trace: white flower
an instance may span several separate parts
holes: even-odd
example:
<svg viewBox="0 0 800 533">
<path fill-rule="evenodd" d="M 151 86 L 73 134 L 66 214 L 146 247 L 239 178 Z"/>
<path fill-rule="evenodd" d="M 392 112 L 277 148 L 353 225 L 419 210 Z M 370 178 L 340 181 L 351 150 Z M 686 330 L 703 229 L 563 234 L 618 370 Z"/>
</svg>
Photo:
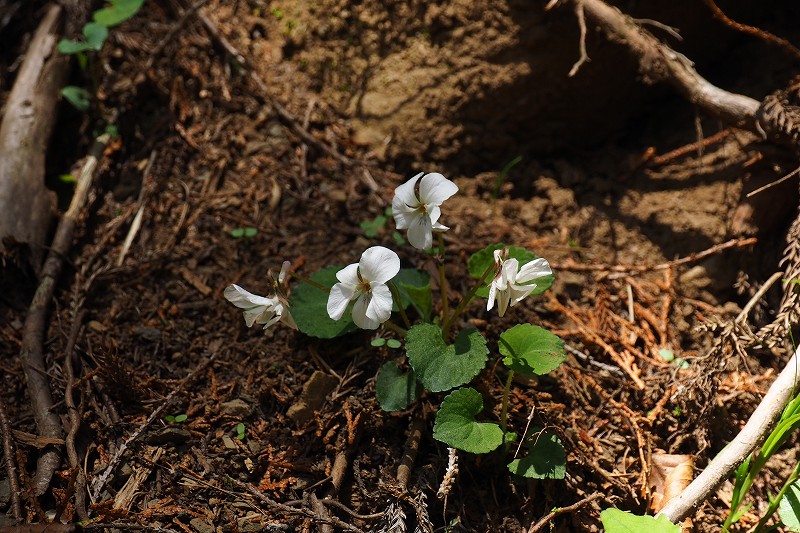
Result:
<svg viewBox="0 0 800 533">
<path fill-rule="evenodd" d="M 234 284 L 227 287 L 224 291 L 225 298 L 237 307 L 244 309 L 243 313 L 247 327 L 251 327 L 255 323 L 264 325 L 265 331 L 278 321 L 282 322 L 293 329 L 297 329 L 297 326 L 289 311 L 287 302 L 281 297 L 277 295 L 273 297 L 264 297 L 253 294 Z"/>
<path fill-rule="evenodd" d="M 450 228 L 438 223 L 441 212 L 439 206 L 458 191 L 458 186 L 439 173 L 432 173 L 426 174 L 420 173 L 415 176 L 405 183 L 396 188 L 392 204 L 393 215 L 398 229 L 408 229 L 408 239 L 412 246 L 419 249 L 429 249 L 432 245 L 432 230 L 444 231 Z"/>
<path fill-rule="evenodd" d="M 356 299 L 352 312 L 353 321 L 359 328 L 373 330 L 390 318 L 392 307 L 392 294 L 386 283 L 397 275 L 400 269 L 400 260 L 396 253 L 384 247 L 375 246 L 366 250 L 357 264 L 350 264 L 335 275 L 339 281 L 331 289 L 327 305 L 327 311 L 332 320 L 339 320 L 352 300 Z"/>
<path fill-rule="evenodd" d="M 509 306 L 513 306 L 526 297 L 537 287 L 536 283 L 524 284 L 545 276 L 551 275 L 552 271 L 547 261 L 543 258 L 538 258 L 525 264 L 520 268 L 517 258 L 503 259 L 504 250 L 495 250 L 494 255 L 496 266 L 496 274 L 490 287 L 487 305 L 487 311 L 492 309 L 497 299 L 499 316 L 503 316 Z"/>
</svg>

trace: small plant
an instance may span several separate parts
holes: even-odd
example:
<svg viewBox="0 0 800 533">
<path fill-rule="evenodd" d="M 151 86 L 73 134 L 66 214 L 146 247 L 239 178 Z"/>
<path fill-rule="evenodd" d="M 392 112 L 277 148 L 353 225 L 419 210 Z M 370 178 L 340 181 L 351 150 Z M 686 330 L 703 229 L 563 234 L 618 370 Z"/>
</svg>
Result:
<svg viewBox="0 0 800 533">
<path fill-rule="evenodd" d="M 189 417 L 185 414 L 179 414 L 177 415 L 166 415 L 164 418 L 165 421 L 170 424 L 180 424 L 186 421 Z"/>
<path fill-rule="evenodd" d="M 256 227 L 239 227 L 231 230 L 230 233 L 231 237 L 238 239 L 243 238 L 250 239 L 257 235 L 258 231 Z"/>
<path fill-rule="evenodd" d="M 506 164 L 501 170 L 497 176 L 492 194 L 492 199 L 493 201 L 497 199 L 499 195 L 501 187 L 504 184 L 508 174 L 512 168 L 522 161 L 522 156 L 517 156 Z"/>
<path fill-rule="evenodd" d="M 246 437 L 246 427 L 244 423 L 241 422 L 236 425 L 235 429 L 237 434 L 237 438 L 241 441 L 245 441 Z"/>
<path fill-rule="evenodd" d="M 82 30 L 83 40 L 62 39 L 57 45 L 57 50 L 63 55 L 76 55 L 79 64 L 84 73 L 88 75 L 94 88 L 96 88 L 96 74 L 94 66 L 94 54 L 102 49 L 109 35 L 109 28 L 118 25 L 132 17 L 137 13 L 143 4 L 145 0 L 108 0 L 108 6 L 93 12 L 93 21 L 85 24 Z M 91 103 L 92 93 L 83 88 L 75 86 L 65 86 L 61 92 L 62 96 L 76 108 L 84 112 L 88 110 Z"/>
<path fill-rule="evenodd" d="M 538 376 L 551 372 L 567 358 L 562 341 L 543 326 L 521 323 L 501 333 L 497 344 L 490 344 L 478 329 L 463 325 L 471 303 L 483 297 L 486 311 L 496 310 L 500 317 L 528 297 L 541 294 L 551 286 L 555 277 L 546 260 L 523 248 L 497 242 L 473 253 L 466 266 L 472 280 L 470 289 L 455 302 L 451 302 L 445 266 L 449 258 L 442 234 L 449 229 L 440 222 L 442 204 L 459 191 L 456 185 L 439 173 L 418 174 L 397 188 L 390 211 L 360 225 L 368 237 L 379 237 L 391 215 L 398 229 L 407 231 L 402 240 L 423 253 L 416 256 L 421 263 L 434 261 L 439 278 L 438 306 L 435 302 L 427 269 L 402 268 L 399 255 L 383 245 L 366 248 L 358 261 L 344 267 L 328 266 L 306 278 L 293 274 L 303 282 L 289 294 L 289 262 L 285 262 L 277 280 L 273 279 L 273 296 L 256 296 L 233 284 L 225 290 L 225 298 L 244 310 L 245 325 L 262 324 L 266 330 L 278 321 L 318 339 L 332 339 L 359 329 L 382 331 L 369 344 L 390 357 L 378 370 L 375 383 L 377 400 L 384 411 L 401 411 L 413 406 L 427 390 L 425 400 L 440 403 L 432 429 L 434 438 L 450 447 L 479 455 L 499 450 L 504 454 L 510 452 L 510 443 L 518 438 L 528 454 L 510 459 L 507 470 L 522 477 L 562 479 L 565 475 L 566 457 L 562 443 L 554 433 L 535 427 L 518 437 L 509 427 L 508 401 L 515 374 Z M 485 397 L 472 385 L 489 361 L 493 353 L 506 367 L 506 380 L 498 419 L 484 413 Z"/>
</svg>

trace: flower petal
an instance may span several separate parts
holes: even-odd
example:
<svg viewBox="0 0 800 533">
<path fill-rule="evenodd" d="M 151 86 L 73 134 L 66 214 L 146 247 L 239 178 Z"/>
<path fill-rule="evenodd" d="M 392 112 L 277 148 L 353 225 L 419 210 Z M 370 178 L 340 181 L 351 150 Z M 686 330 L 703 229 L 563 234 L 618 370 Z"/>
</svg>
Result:
<svg viewBox="0 0 800 533">
<path fill-rule="evenodd" d="M 518 269 L 518 259 L 512 258 L 503 262 L 501 270 L 501 275 L 502 283 L 501 288 L 505 289 L 508 284 L 512 284 L 516 282 L 517 275 Z"/>
<path fill-rule="evenodd" d="M 516 277 L 516 283 L 525 283 L 541 277 L 547 276 L 553 274 L 553 273 L 546 259 L 542 258 L 538 258 L 527 263 L 521 267 Z"/>
<path fill-rule="evenodd" d="M 535 283 L 528 285 L 519 285 L 515 284 L 510 286 L 511 298 L 510 306 L 512 306 L 528 296 L 535 288 L 536 284 Z"/>
<path fill-rule="evenodd" d="M 393 212 L 402 211 L 399 208 L 405 207 L 414 209 L 418 207 L 420 203 L 416 196 L 415 189 L 417 181 L 424 173 L 419 173 L 403 184 L 396 188 L 392 203 Z"/>
<path fill-rule="evenodd" d="M 273 299 L 268 298 L 256 295 L 249 292 L 237 285 L 233 284 L 225 289 L 223 294 L 225 298 L 237 307 L 245 309 L 249 309 L 255 306 L 265 306 L 274 305 Z"/>
<path fill-rule="evenodd" d="M 372 287 L 371 295 L 371 299 L 365 312 L 367 317 L 382 323 L 390 318 L 392 309 L 392 295 L 390 289 L 385 285 L 381 284 Z"/>
<path fill-rule="evenodd" d="M 341 270 L 339 270 L 336 274 L 337 279 L 342 283 L 348 285 L 354 289 L 358 286 L 359 282 L 358 273 L 358 268 L 359 266 L 356 262 L 345 267 Z"/>
<path fill-rule="evenodd" d="M 280 319 L 282 323 L 291 328 L 297 330 L 298 328 L 296 323 L 288 308 L 284 308 L 283 312 Z"/>
<path fill-rule="evenodd" d="M 406 229 L 413 225 L 416 220 L 425 216 L 420 209 L 413 209 L 407 208 L 404 204 L 401 208 L 395 209 L 393 206 L 393 215 L 397 229 Z"/>
<path fill-rule="evenodd" d="M 409 243 L 416 248 L 423 250 L 429 249 L 432 245 L 432 225 L 430 219 L 426 216 L 422 216 L 416 219 L 415 219 L 413 224 L 409 226 L 407 235 Z"/>
<path fill-rule="evenodd" d="M 243 314 L 245 321 L 247 327 L 251 327 L 255 323 L 263 324 L 268 322 L 275 315 L 273 306 L 256 306 L 245 310 Z"/>
<path fill-rule="evenodd" d="M 422 177 L 420 184 L 419 194 L 422 202 L 428 205 L 439 205 L 452 196 L 459 190 L 458 186 L 454 183 L 446 178 L 442 174 L 436 173 L 429 173 Z"/>
<path fill-rule="evenodd" d="M 337 283 L 331 288 L 327 304 L 327 312 L 331 319 L 338 320 L 342 317 L 349 303 L 355 294 L 355 288 L 343 283 Z"/>
<path fill-rule="evenodd" d="M 363 279 L 367 280 L 371 284 L 382 284 L 387 282 L 396 276 L 400 269 L 400 260 L 397 254 L 393 251 L 387 248 L 380 246 L 373 246 L 364 251 L 358 265 L 359 271 Z"/>
<path fill-rule="evenodd" d="M 367 316 L 367 309 L 368 309 L 372 299 L 370 294 L 364 293 L 358 298 L 353 307 L 352 315 L 353 321 L 359 328 L 364 329 L 373 330 L 378 328 L 381 323 Z"/>
<path fill-rule="evenodd" d="M 494 282 L 490 284 L 487 306 L 487 311 L 490 311 L 494 306 L 495 301 L 496 297 L 497 288 Z"/>
<path fill-rule="evenodd" d="M 510 292 L 507 288 L 506 290 L 498 290 L 497 294 L 498 312 L 500 317 L 503 317 L 508 307 L 510 296 Z"/>
</svg>

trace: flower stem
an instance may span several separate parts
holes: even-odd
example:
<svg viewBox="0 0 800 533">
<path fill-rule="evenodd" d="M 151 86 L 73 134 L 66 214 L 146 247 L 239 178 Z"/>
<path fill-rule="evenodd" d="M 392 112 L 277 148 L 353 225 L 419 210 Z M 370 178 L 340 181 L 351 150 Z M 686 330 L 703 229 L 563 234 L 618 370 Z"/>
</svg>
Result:
<svg viewBox="0 0 800 533">
<path fill-rule="evenodd" d="M 401 317 L 406 328 L 410 328 L 410 322 L 408 318 L 404 308 L 403 308 L 398 289 L 392 282 L 388 282 L 387 284 L 392 294 L 394 300 L 397 304 Z"/>
<path fill-rule="evenodd" d="M 481 277 L 465 296 L 461 299 L 453 312 L 444 323 L 442 327 L 442 336 L 445 340 L 454 321 L 464 310 L 468 304 L 474 297 L 478 289 L 482 287 L 489 274 L 494 271 L 495 265 L 491 264 L 484 272 Z"/>
<path fill-rule="evenodd" d="M 501 407 L 500 424 L 501 429 L 505 435 L 507 428 L 507 424 L 508 404 L 511 386 L 514 375 L 514 371 L 509 369 L 509 374 L 505 384 Z"/>
<path fill-rule="evenodd" d="M 405 338 L 407 331 L 399 326 L 390 321 L 385 321 L 382 325 L 388 329 L 392 331 L 401 337 L 401 338 Z"/>
<path fill-rule="evenodd" d="M 439 256 L 438 266 L 440 281 L 440 288 L 442 303 L 442 316 L 441 318 L 443 323 L 447 323 L 449 311 L 448 292 L 448 287 L 445 272 L 444 260 L 445 254 L 445 246 L 442 232 L 438 232 L 439 253 L 440 257 Z"/>
<path fill-rule="evenodd" d="M 293 272 L 290 276 L 296 278 L 299 280 L 310 285 L 326 292 L 330 292 L 330 288 L 326 287 L 323 285 L 312 280 L 311 279 Z"/>
</svg>

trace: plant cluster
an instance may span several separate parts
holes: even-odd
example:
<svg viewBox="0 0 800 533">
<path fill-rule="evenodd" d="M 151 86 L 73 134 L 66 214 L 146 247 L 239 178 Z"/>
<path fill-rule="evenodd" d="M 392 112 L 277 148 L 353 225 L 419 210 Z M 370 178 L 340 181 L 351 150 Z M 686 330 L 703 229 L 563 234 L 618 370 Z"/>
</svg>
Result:
<svg viewBox="0 0 800 533">
<path fill-rule="evenodd" d="M 486 310 L 496 309 L 500 317 L 527 297 L 541 294 L 551 286 L 555 277 L 547 261 L 526 249 L 496 242 L 471 255 L 467 267 L 474 283 L 453 307 L 447 296 L 449 288 L 445 266 L 449 259 L 442 234 L 449 229 L 440 222 L 442 204 L 458 192 L 457 185 L 438 173 L 419 174 L 397 187 L 388 216 L 393 216 L 397 230 L 405 230 L 405 237 L 395 234 L 395 243 L 406 242 L 425 253 L 419 259 L 437 263 L 441 301 L 436 307 L 427 270 L 403 268 L 397 252 L 382 246 L 372 246 L 363 252 L 358 262 L 345 266 L 329 266 L 307 277 L 291 274 L 304 282 L 289 292 L 290 262 L 284 262 L 279 276 L 272 281 L 273 295 L 265 297 L 253 294 L 235 284 L 226 288 L 224 296 L 243 311 L 246 325 L 260 324 L 265 330 L 279 323 L 319 339 L 331 339 L 358 329 L 382 330 L 370 343 L 373 347 L 404 348 L 402 355 L 383 363 L 376 377 L 376 397 L 384 411 L 400 411 L 409 407 L 427 391 L 429 398 L 438 398 L 437 393 L 445 393 L 434 418 L 433 437 L 450 447 L 479 455 L 507 446 L 518 437 L 508 429 L 508 399 L 514 375 L 539 376 L 555 370 L 567 357 L 562 341 L 548 330 L 535 324 L 518 324 L 503 332 L 495 349 L 508 371 L 499 420 L 479 419 L 485 404 L 483 395 L 470 384 L 486 366 L 492 350 L 484 335 L 474 327 L 462 327 L 465 315 L 476 298 L 486 298 Z M 529 478 L 564 478 L 566 457 L 558 436 L 538 428 L 526 428 L 519 445 L 527 444 L 528 455 L 509 461 L 508 468 L 512 473 Z M 384 225 L 386 217 L 366 225 L 373 235 Z"/>
<path fill-rule="evenodd" d="M 94 12 L 91 22 L 84 25 L 82 30 L 83 40 L 62 39 L 57 43 L 57 50 L 63 55 L 75 55 L 83 72 L 87 75 L 96 87 L 95 70 L 93 64 L 93 54 L 102 50 L 109 34 L 109 28 L 116 26 L 134 16 L 140 9 L 145 0 L 109 0 L 107 6 Z M 90 106 L 92 94 L 85 89 L 80 87 L 70 85 L 61 89 L 62 96 L 76 108 L 81 111 L 87 111 Z"/>
</svg>

